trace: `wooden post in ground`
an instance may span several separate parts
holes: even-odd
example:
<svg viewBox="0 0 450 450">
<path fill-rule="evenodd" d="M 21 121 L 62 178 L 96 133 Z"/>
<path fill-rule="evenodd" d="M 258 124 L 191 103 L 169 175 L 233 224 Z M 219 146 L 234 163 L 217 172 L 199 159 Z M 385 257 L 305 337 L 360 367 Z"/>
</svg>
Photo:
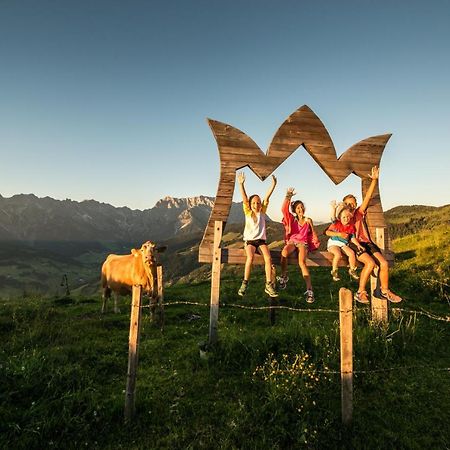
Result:
<svg viewBox="0 0 450 450">
<path fill-rule="evenodd" d="M 162 332 L 164 325 L 164 302 L 163 279 L 163 268 L 160 264 L 157 267 L 157 280 L 158 302 L 158 323 Z"/>
<path fill-rule="evenodd" d="M 138 362 L 138 354 L 140 335 L 142 304 L 142 286 L 136 284 L 132 289 L 132 300 L 129 337 L 129 353 L 126 388 L 125 399 L 125 411 L 124 409 L 125 420 L 128 421 L 133 417 L 135 410 L 135 391 Z"/>
<path fill-rule="evenodd" d="M 218 338 L 218 323 L 219 303 L 220 287 L 221 265 L 221 250 L 220 246 L 223 232 L 223 221 L 215 221 L 214 230 L 213 257 L 211 277 L 211 286 L 210 309 L 209 343 L 212 344 L 216 343 Z"/>
<path fill-rule="evenodd" d="M 353 314 L 352 310 L 353 304 L 352 292 L 345 288 L 341 288 L 339 292 L 339 309 L 340 331 L 340 360 L 341 382 L 341 401 L 342 423 L 348 425 L 352 422 L 353 400 L 353 329 L 352 324 Z"/>
<path fill-rule="evenodd" d="M 276 311 L 274 307 L 276 306 L 277 301 L 275 298 L 269 297 L 269 323 L 270 325 L 274 325 L 276 320 Z M 271 266 L 271 280 L 270 280 L 274 287 L 276 284 L 276 267 L 273 263 Z"/>
<path fill-rule="evenodd" d="M 388 309 L 387 300 L 379 297 L 377 295 L 380 291 L 380 285 L 379 276 L 375 277 L 372 274 L 370 278 L 371 292 L 371 298 L 372 320 L 377 323 L 386 322 L 388 321 Z M 375 242 L 378 247 L 384 252 L 385 246 L 385 239 L 384 228 L 375 228 Z"/>
</svg>

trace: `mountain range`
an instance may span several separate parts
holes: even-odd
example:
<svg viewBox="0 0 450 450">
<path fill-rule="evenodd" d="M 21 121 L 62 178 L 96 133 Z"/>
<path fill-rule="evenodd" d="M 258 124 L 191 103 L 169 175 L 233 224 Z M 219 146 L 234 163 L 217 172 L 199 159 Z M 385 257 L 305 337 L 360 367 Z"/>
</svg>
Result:
<svg viewBox="0 0 450 450">
<path fill-rule="evenodd" d="M 198 232 L 203 232 L 214 203 L 214 198 L 203 196 L 187 198 L 178 198 L 166 197 L 158 201 L 153 208 L 142 210 L 135 210 L 125 207 L 117 207 L 92 200 L 87 200 L 80 202 L 69 200 L 56 200 L 49 197 L 39 198 L 32 194 L 22 194 L 7 198 L 0 196 L 0 241 L 20 241 L 35 242 L 39 241 L 142 242 L 150 239 L 156 241 L 167 240 L 179 235 L 186 235 Z M 242 204 L 233 203 L 228 223 L 243 222 Z"/>
<path fill-rule="evenodd" d="M 61 281 L 67 276 L 72 291 L 90 295 L 99 292 L 99 277 L 101 264 L 109 253 L 128 254 L 133 247 L 138 247 L 145 241 L 149 239 L 168 246 L 168 250 L 160 258 L 164 268 L 164 280 L 169 283 L 180 281 L 188 282 L 209 276 L 210 266 L 198 264 L 198 246 L 214 203 L 214 198 L 203 196 L 184 198 L 165 197 L 157 202 L 154 207 L 143 211 L 109 205 L 92 200 L 78 202 L 70 200 L 56 200 L 49 197 L 39 198 L 32 194 L 22 194 L 7 198 L 0 196 L 0 297 L 35 294 L 60 295 L 63 290 Z M 450 206 L 434 207 L 417 205 L 413 206 L 399 206 L 385 213 L 391 238 L 417 233 L 422 230 L 449 224 Z M 244 217 L 241 203 L 233 203 L 223 239 L 227 246 L 242 246 L 242 233 Z M 268 220 L 268 238 L 271 245 L 282 245 L 283 233 L 282 224 Z M 327 225 L 318 225 L 319 232 Z"/>
</svg>

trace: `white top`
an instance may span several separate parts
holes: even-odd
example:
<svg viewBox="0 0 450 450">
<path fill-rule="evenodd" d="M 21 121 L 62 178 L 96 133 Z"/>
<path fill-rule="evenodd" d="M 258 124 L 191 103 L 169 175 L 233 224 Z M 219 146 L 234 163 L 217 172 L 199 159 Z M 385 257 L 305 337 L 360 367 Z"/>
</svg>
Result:
<svg viewBox="0 0 450 450">
<path fill-rule="evenodd" d="M 260 240 L 258 239 L 266 240 L 266 228 L 265 211 L 267 208 L 267 204 L 263 204 L 263 207 L 260 213 L 253 213 L 252 215 L 252 211 L 244 206 L 245 222 L 245 227 L 244 231 L 243 236 L 244 241 L 255 240 Z M 252 216 L 254 215 L 256 216 L 256 223 Z"/>
</svg>

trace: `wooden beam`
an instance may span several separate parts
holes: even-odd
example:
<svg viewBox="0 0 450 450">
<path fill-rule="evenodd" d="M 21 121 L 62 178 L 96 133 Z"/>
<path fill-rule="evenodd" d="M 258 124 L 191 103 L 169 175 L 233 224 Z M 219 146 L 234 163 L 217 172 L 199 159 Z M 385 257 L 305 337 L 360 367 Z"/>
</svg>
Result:
<svg viewBox="0 0 450 450">
<path fill-rule="evenodd" d="M 163 268 L 160 264 L 157 267 L 157 280 L 158 302 L 158 324 L 161 330 L 162 331 L 164 327 L 164 300 L 163 277 Z"/>
<path fill-rule="evenodd" d="M 219 307 L 220 287 L 221 265 L 221 250 L 220 246 L 222 237 L 223 227 L 223 222 L 219 221 L 215 221 L 214 232 L 214 240 L 211 279 L 210 315 L 209 341 L 210 345 L 216 343 L 218 338 L 218 321 Z"/>
<path fill-rule="evenodd" d="M 134 285 L 132 289 L 132 299 L 129 336 L 129 352 L 125 398 L 125 404 L 124 415 L 126 421 L 130 421 L 134 415 L 135 411 L 135 393 L 137 373 L 138 363 L 138 354 L 140 337 L 142 296 L 142 286 Z"/>
<path fill-rule="evenodd" d="M 353 403 L 353 323 L 352 325 L 353 313 L 352 309 L 353 303 L 353 299 L 352 292 L 345 288 L 341 288 L 339 292 L 339 309 L 340 331 L 340 360 L 341 382 L 341 403 L 342 421 L 344 425 L 349 425 L 352 419 Z"/>
<path fill-rule="evenodd" d="M 378 272 L 378 277 L 371 275 L 370 279 L 371 289 L 371 304 L 372 320 L 376 323 L 387 323 L 388 319 L 388 309 L 387 300 L 379 297 L 376 295 L 380 292 L 381 286 Z M 385 247 L 385 237 L 384 228 L 375 228 L 375 242 L 379 248 L 383 251 Z"/>
<path fill-rule="evenodd" d="M 238 248 L 228 248 L 226 247 L 221 249 L 221 262 L 229 264 L 245 264 L 246 258 L 245 250 Z M 307 265 L 315 267 L 322 266 L 331 267 L 333 255 L 329 252 L 316 251 L 308 254 Z M 213 255 L 212 248 L 200 247 L 199 254 L 199 262 L 208 263 L 213 263 Z M 278 266 L 281 262 L 281 250 L 277 249 L 270 249 L 272 262 Z M 298 265 L 298 260 L 297 255 L 294 251 L 288 258 L 288 264 L 293 265 Z M 264 265 L 264 260 L 261 255 L 255 254 L 253 262 L 254 265 Z M 343 267 L 348 265 L 346 257 L 342 257 L 338 265 Z M 389 263 L 393 262 L 393 253 L 386 253 L 385 256 Z"/>
</svg>

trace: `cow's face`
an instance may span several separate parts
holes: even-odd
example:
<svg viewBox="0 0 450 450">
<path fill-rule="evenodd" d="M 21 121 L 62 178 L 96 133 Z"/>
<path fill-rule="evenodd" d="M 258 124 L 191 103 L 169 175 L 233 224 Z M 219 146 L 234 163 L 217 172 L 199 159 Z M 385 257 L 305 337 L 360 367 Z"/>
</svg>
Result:
<svg viewBox="0 0 450 450">
<path fill-rule="evenodd" d="M 144 263 L 149 264 L 149 265 L 155 263 L 155 251 L 156 245 L 153 241 L 148 241 L 143 244 L 142 245 L 140 250 L 139 250 L 142 256 Z"/>
<path fill-rule="evenodd" d="M 148 241 L 143 244 L 139 250 L 135 249 L 132 249 L 131 252 L 135 257 L 141 257 L 144 264 L 149 265 L 156 264 L 156 256 L 155 258 L 156 253 L 161 253 L 165 251 L 167 247 L 165 246 L 156 247 L 155 243 L 151 241 Z"/>
</svg>

